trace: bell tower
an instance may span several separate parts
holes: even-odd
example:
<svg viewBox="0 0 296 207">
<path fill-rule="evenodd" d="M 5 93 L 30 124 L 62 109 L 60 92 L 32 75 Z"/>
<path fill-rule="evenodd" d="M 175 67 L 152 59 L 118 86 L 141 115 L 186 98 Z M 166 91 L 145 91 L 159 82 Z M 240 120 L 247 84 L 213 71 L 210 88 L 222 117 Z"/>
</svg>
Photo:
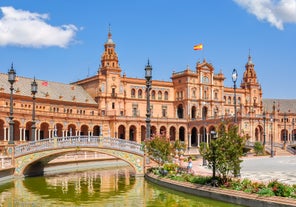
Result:
<svg viewBox="0 0 296 207">
<path fill-rule="evenodd" d="M 112 33 L 111 35 L 110 25 L 109 27 L 108 38 L 104 46 L 105 49 L 103 55 L 102 53 L 101 62 L 101 67 L 98 72 L 99 73 L 103 74 L 101 75 L 106 75 L 109 73 L 121 75 L 121 68 L 119 67 L 118 58 L 117 54 L 115 50 L 115 46 L 116 46 L 112 39 Z"/>
<path fill-rule="evenodd" d="M 248 61 L 245 66 L 245 71 L 243 77 L 242 83 L 241 84 L 241 88 L 246 89 L 250 89 L 252 87 L 257 86 L 258 88 L 259 84 L 257 80 L 257 77 L 256 72 L 254 68 L 254 64 L 253 64 L 251 56 L 249 54 Z"/>
<path fill-rule="evenodd" d="M 247 93 L 248 94 L 246 98 L 246 105 L 250 107 L 252 109 L 249 111 L 254 112 L 261 113 L 262 107 L 262 89 L 260 84 L 258 81 L 255 69 L 254 68 L 254 64 L 253 64 L 251 56 L 249 54 L 248 61 L 245 66 L 245 71 L 243 77 L 242 84 L 241 82 L 241 87 L 243 90 L 244 88 Z M 256 111 L 256 109 L 259 109 L 259 111 Z"/>
</svg>

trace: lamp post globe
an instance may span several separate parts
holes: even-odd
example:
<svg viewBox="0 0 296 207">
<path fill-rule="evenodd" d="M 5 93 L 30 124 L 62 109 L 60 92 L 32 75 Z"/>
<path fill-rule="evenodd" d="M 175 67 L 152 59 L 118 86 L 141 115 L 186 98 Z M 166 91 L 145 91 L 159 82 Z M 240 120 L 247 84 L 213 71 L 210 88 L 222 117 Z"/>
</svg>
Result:
<svg viewBox="0 0 296 207">
<path fill-rule="evenodd" d="M 9 139 L 8 144 L 14 144 L 14 129 L 13 112 L 13 93 L 14 89 L 13 84 L 15 83 L 16 79 L 16 73 L 13 67 L 13 65 L 12 63 L 10 70 L 8 72 L 8 81 L 10 84 L 10 109 L 9 120 L 10 118 L 9 125 Z"/>
</svg>

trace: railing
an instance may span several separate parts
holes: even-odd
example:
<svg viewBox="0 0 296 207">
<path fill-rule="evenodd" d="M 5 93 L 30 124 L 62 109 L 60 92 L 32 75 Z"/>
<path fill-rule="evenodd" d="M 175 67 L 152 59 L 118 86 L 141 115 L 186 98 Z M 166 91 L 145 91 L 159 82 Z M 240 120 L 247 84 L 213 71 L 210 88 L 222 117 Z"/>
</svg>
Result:
<svg viewBox="0 0 296 207">
<path fill-rule="evenodd" d="M 115 138 L 104 137 L 92 136 L 71 136 L 67 137 L 57 137 L 45 139 L 38 141 L 32 141 L 26 144 L 19 145 L 15 147 L 15 157 L 18 157 L 27 154 L 44 151 L 45 150 L 49 150 L 65 148 L 80 147 L 97 147 L 104 148 L 113 149 L 130 152 L 136 154 L 140 155 L 144 155 L 144 151 L 142 149 L 142 145 L 132 141 Z"/>
</svg>

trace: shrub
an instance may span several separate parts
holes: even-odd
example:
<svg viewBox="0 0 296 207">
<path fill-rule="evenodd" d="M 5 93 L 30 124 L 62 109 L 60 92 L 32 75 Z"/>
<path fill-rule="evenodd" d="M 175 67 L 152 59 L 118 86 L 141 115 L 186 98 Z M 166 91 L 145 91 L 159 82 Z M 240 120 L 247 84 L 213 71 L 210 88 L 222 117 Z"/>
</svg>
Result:
<svg viewBox="0 0 296 207">
<path fill-rule="evenodd" d="M 271 188 L 266 187 L 261 189 L 258 191 L 258 193 L 259 195 L 264 196 L 274 196 L 275 195 Z"/>
<path fill-rule="evenodd" d="M 264 148 L 261 142 L 255 142 L 254 147 L 255 154 L 258 156 L 259 155 L 264 155 Z"/>
</svg>

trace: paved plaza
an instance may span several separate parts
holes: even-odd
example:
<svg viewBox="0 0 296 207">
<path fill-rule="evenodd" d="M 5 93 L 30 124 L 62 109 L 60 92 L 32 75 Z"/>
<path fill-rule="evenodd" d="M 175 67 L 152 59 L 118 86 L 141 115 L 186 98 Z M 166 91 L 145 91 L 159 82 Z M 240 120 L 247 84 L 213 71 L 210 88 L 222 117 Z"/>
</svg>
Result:
<svg viewBox="0 0 296 207">
<path fill-rule="evenodd" d="M 281 182 L 288 184 L 296 184 L 296 156 L 276 156 L 272 158 L 268 156 L 258 157 L 251 156 L 243 158 L 241 173 L 241 178 L 247 178 L 256 181 L 268 182 L 272 180 L 276 179 Z M 193 162 L 194 166 L 193 167 L 195 173 L 199 174 L 208 175 L 212 175 L 212 170 L 206 166 L 202 166 L 202 159 L 199 159 Z"/>
</svg>

